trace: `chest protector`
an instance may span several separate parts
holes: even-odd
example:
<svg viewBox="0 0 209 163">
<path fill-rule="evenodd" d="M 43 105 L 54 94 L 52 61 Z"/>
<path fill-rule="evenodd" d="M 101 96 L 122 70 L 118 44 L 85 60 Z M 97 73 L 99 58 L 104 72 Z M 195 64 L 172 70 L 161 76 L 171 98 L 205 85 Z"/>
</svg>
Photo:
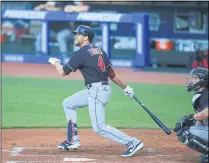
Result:
<svg viewBox="0 0 209 163">
<path fill-rule="evenodd" d="M 197 93 L 193 95 L 195 96 L 192 97 L 192 105 L 195 111 L 196 112 L 200 112 L 201 110 L 199 108 L 199 100 L 202 94 L 201 93 Z"/>
</svg>

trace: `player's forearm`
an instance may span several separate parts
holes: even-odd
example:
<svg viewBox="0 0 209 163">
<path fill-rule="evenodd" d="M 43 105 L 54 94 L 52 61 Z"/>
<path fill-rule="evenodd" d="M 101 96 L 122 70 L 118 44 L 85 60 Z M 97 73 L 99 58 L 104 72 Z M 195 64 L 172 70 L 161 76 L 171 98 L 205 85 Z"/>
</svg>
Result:
<svg viewBox="0 0 209 163">
<path fill-rule="evenodd" d="M 123 89 L 127 87 L 128 86 L 124 84 L 119 78 L 116 73 L 111 66 L 108 71 L 108 77 L 116 84 L 121 88 Z"/>
<path fill-rule="evenodd" d="M 112 79 L 110 77 L 111 80 L 121 88 L 124 89 L 128 86 L 125 84 L 116 76 L 116 77 Z"/>
<path fill-rule="evenodd" d="M 204 109 L 204 110 L 200 112 L 195 114 L 194 117 L 195 120 L 200 121 L 208 118 L 208 108 Z"/>
<path fill-rule="evenodd" d="M 55 65 L 54 65 L 56 68 L 58 72 L 61 76 L 65 76 L 66 75 L 61 64 L 59 62 L 55 62 Z"/>
</svg>

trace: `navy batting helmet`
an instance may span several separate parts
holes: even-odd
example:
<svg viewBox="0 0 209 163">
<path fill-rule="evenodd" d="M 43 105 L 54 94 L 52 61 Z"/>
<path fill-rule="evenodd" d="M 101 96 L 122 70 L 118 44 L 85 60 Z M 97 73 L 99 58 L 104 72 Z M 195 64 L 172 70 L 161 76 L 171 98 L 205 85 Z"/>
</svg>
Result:
<svg viewBox="0 0 209 163">
<path fill-rule="evenodd" d="M 93 29 L 88 26 L 82 25 L 81 25 L 75 30 L 77 31 L 73 31 L 73 34 L 81 34 L 85 36 L 88 36 L 89 42 L 91 43 L 95 35 Z"/>
<path fill-rule="evenodd" d="M 198 77 L 200 80 L 197 82 L 192 82 L 192 78 L 189 78 L 187 85 L 187 90 L 188 92 L 192 91 L 196 91 L 201 88 L 204 87 L 208 88 L 208 69 L 202 68 L 194 68 L 190 73 L 190 75 Z"/>
</svg>

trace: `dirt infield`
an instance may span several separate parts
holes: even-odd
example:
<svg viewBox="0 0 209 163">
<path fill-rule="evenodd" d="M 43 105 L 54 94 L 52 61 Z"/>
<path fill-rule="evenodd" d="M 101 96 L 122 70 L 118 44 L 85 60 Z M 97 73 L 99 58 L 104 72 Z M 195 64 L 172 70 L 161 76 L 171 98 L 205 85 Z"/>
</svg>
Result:
<svg viewBox="0 0 209 163">
<path fill-rule="evenodd" d="M 55 147 L 66 137 L 66 129 L 2 129 L 2 147 L 3 163 L 23 163 L 44 162 L 61 163 L 74 162 L 103 163 L 181 163 L 197 163 L 199 158 L 199 154 L 189 149 L 178 142 L 174 133 L 169 136 L 165 135 L 164 131 L 158 130 L 130 129 L 122 130 L 129 135 L 135 136 L 143 141 L 146 147 L 142 151 L 131 158 L 123 158 L 119 155 L 124 152 L 125 148 L 102 137 L 95 134 L 92 129 L 79 129 L 79 135 L 81 139 L 81 146 L 78 150 L 67 151 L 59 150 Z M 146 83 L 169 84 L 184 85 L 185 74 L 154 73 L 148 72 L 138 72 L 128 69 L 118 69 L 116 70 L 122 79 L 128 82 L 141 82 Z M 24 76 L 49 78 L 63 78 L 63 77 L 59 77 L 57 73 L 53 67 L 49 65 L 26 64 L 12 63 L 2 63 L 2 76 Z M 64 77 L 67 80 L 82 79 L 82 77 L 78 71 L 69 75 L 68 77 Z M 171 80 L 175 77 L 175 81 Z"/>
<path fill-rule="evenodd" d="M 80 161 L 80 162 L 103 163 L 119 163 L 123 162 L 136 163 L 192 163 L 198 162 L 198 153 L 195 152 L 187 148 L 179 143 L 174 135 L 166 136 L 162 131 L 158 130 L 146 130 L 138 129 L 122 130 L 130 135 L 135 136 L 140 139 L 145 143 L 145 147 L 142 151 L 131 158 L 123 158 L 119 155 L 126 150 L 125 148 L 118 144 L 112 142 L 102 137 L 97 135 L 90 129 L 83 129 L 79 130 L 79 134 L 81 139 L 81 145 L 82 145 L 79 149 L 71 151 L 65 151 L 57 149 L 56 147 L 65 137 L 66 129 L 4 129 L 3 132 L 3 159 L 5 161 L 29 161 L 52 162 L 61 163 L 65 162 L 64 160 L 70 159 L 74 159 L 73 163 L 77 161 L 74 161 L 79 158 L 92 159 L 91 161 Z M 11 163 L 17 163 L 15 162 L 8 162 Z"/>
</svg>

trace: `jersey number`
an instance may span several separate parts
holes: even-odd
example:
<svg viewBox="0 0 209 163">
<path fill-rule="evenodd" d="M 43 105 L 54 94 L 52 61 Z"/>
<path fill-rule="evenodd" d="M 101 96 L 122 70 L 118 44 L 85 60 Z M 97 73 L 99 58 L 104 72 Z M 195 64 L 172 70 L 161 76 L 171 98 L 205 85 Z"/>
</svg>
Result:
<svg viewBox="0 0 209 163">
<path fill-rule="evenodd" d="M 102 56 L 99 56 L 98 61 L 98 67 L 103 71 L 105 71 L 105 66 Z"/>
</svg>

